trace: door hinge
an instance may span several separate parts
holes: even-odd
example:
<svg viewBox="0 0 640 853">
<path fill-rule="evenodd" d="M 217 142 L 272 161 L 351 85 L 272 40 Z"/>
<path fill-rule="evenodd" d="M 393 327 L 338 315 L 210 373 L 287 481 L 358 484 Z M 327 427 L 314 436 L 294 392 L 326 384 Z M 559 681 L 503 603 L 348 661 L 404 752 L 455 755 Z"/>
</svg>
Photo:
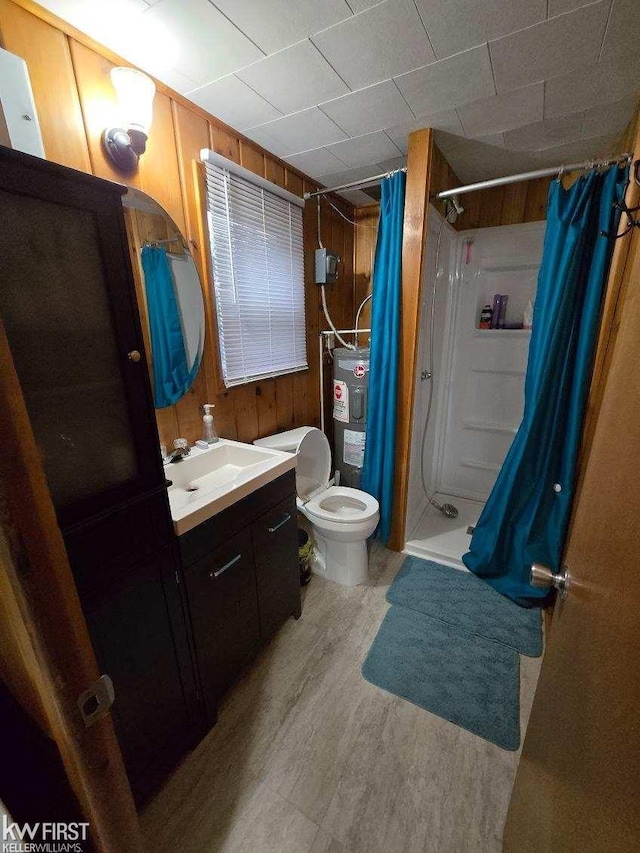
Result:
<svg viewBox="0 0 640 853">
<path fill-rule="evenodd" d="M 77 703 L 80 713 L 87 728 L 107 715 L 115 700 L 115 692 L 113 683 L 111 679 L 108 675 L 104 674 L 86 690 L 78 696 Z"/>
<path fill-rule="evenodd" d="M 176 569 L 174 573 L 175 574 L 176 584 L 180 586 L 180 582 L 178 570 Z"/>
</svg>

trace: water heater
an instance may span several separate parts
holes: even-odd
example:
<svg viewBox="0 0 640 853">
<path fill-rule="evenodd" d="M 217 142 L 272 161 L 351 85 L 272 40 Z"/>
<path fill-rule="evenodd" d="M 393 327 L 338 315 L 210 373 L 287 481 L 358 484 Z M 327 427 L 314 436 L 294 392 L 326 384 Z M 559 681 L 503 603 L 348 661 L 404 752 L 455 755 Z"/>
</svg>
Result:
<svg viewBox="0 0 640 853">
<path fill-rule="evenodd" d="M 366 432 L 366 413 L 370 355 L 370 348 L 357 348 L 353 350 L 345 348 L 335 348 L 333 352 L 333 406 L 335 457 L 335 467 L 340 471 L 340 485 L 360 488 L 360 476 L 363 463 Z"/>
</svg>

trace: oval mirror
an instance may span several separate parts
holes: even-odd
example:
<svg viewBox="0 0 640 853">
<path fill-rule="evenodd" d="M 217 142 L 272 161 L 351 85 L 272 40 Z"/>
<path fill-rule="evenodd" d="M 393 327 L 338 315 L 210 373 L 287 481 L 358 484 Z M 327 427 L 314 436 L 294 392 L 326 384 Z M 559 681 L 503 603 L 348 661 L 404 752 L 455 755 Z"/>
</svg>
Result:
<svg viewBox="0 0 640 853">
<path fill-rule="evenodd" d="M 155 408 L 164 408 L 175 404 L 190 389 L 198 374 L 203 354 L 205 334 L 205 311 L 201 281 L 187 242 L 175 223 L 161 205 L 148 195 L 134 188 L 129 188 L 122 200 L 124 206 L 128 240 L 138 299 L 141 310 L 144 337 L 151 370 Z"/>
</svg>

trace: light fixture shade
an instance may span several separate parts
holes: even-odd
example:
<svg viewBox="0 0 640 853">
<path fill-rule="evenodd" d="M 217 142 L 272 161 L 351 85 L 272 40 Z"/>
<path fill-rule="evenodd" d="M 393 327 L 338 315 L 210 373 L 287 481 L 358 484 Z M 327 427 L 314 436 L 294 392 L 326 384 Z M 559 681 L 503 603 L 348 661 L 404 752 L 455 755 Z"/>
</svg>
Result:
<svg viewBox="0 0 640 853">
<path fill-rule="evenodd" d="M 148 135 L 152 121 L 153 101 L 155 93 L 155 84 L 147 75 L 133 68 L 121 67 L 114 67 L 110 73 L 112 84 L 116 93 L 118 102 L 118 113 L 121 126 L 128 130 L 132 129 Z"/>
</svg>

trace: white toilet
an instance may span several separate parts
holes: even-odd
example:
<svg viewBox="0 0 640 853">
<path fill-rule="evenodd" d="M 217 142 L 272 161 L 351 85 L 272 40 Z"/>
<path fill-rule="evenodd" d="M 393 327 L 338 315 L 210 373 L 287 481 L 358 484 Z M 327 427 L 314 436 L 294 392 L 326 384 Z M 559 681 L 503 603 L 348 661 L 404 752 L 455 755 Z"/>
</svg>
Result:
<svg viewBox="0 0 640 853">
<path fill-rule="evenodd" d="M 368 575 L 368 558 L 366 540 L 374 532 L 379 520 L 379 503 L 374 497 L 358 489 L 330 485 L 331 461 L 330 445 L 323 432 L 313 427 L 301 427 L 256 440 L 255 444 L 297 454 L 296 475 L 297 505 L 299 509 L 311 523 L 316 544 L 313 570 L 327 578 L 347 586 L 354 586 L 365 581 Z"/>
</svg>

